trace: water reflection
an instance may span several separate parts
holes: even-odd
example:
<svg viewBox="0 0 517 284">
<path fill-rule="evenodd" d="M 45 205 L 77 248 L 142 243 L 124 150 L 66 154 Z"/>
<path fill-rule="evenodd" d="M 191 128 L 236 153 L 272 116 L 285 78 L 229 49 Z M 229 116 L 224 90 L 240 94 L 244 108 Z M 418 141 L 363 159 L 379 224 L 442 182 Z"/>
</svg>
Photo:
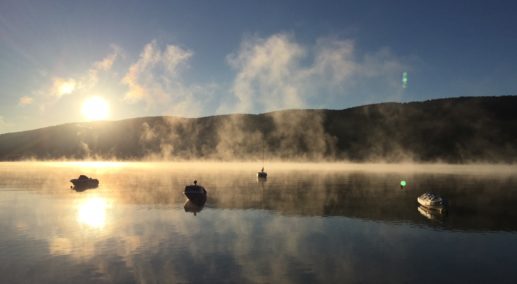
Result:
<svg viewBox="0 0 517 284">
<path fill-rule="evenodd" d="M 95 229 L 102 229 L 106 224 L 106 211 L 108 207 L 107 199 L 97 196 L 89 197 L 81 201 L 78 206 L 77 215 L 77 220 L 79 224 L 83 224 Z"/>
<path fill-rule="evenodd" d="M 206 199 L 204 199 L 204 202 L 194 202 L 190 200 L 187 200 L 184 205 L 184 208 L 185 212 L 192 213 L 193 213 L 195 217 L 197 214 L 197 213 L 201 212 L 203 208 L 206 201 Z"/>
<path fill-rule="evenodd" d="M 431 208 L 423 206 L 418 206 L 417 211 L 423 216 L 430 220 L 435 221 L 443 221 L 447 214 L 446 209 L 447 208 Z"/>
<path fill-rule="evenodd" d="M 55 255 L 69 255 L 72 253 L 73 245 L 71 240 L 67 238 L 61 237 L 57 237 L 50 241 L 49 248 L 49 250 L 50 254 Z"/>
<path fill-rule="evenodd" d="M 124 168 L 108 167 L 92 170 L 92 174 L 102 180 L 102 190 L 77 193 L 67 189 L 67 178 L 85 170 L 76 167 L 64 168 L 59 173 L 52 169 L 32 168 L 13 172 L 0 166 L 0 272 L 5 283 L 37 282 L 42 283 L 164 283 L 168 282 L 199 283 L 223 282 L 236 283 L 335 283 L 376 283 L 385 281 L 396 283 L 416 283 L 425 275 L 427 282 L 443 282 L 443 275 L 447 275 L 447 282 L 489 282 L 494 279 L 515 283 L 517 276 L 512 265 L 517 261 L 516 212 L 513 208 L 517 201 L 517 179 L 512 176 L 482 176 L 458 174 L 415 173 L 403 175 L 412 184 L 401 191 L 399 185 L 402 173 L 275 170 L 268 182 L 257 183 L 254 169 L 229 171 L 190 169 L 165 169 L 161 166 L 154 168 Z M 427 191 L 434 191 L 448 198 L 450 202 L 448 212 L 427 212 L 417 207 L 416 197 Z M 207 202 L 208 206 L 185 202 L 184 185 L 195 178 L 202 179 L 210 192 Z M 484 267 L 479 273 L 473 267 Z"/>
</svg>

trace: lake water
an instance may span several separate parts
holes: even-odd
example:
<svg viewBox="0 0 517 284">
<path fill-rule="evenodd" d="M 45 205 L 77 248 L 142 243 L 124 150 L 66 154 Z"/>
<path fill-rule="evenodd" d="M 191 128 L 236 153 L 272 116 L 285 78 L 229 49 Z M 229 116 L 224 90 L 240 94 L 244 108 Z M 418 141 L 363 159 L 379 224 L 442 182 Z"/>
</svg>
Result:
<svg viewBox="0 0 517 284">
<path fill-rule="evenodd" d="M 517 169 L 512 166 L 446 166 L 311 164 L 273 164 L 266 169 L 269 173 L 267 181 L 258 181 L 255 175 L 261 164 L 173 163 L 0 163 L 0 283 L 351 283 L 517 283 Z M 433 191 L 448 198 L 449 206 L 445 212 L 423 210 L 415 201 L 425 191 Z M 187 203 L 182 190 L 195 179 L 208 190 L 208 200 L 202 209 Z M 85 174 L 100 179 L 99 188 L 80 192 L 70 189 L 69 179 Z M 402 179 L 409 184 L 402 190 L 399 185 Z"/>
</svg>

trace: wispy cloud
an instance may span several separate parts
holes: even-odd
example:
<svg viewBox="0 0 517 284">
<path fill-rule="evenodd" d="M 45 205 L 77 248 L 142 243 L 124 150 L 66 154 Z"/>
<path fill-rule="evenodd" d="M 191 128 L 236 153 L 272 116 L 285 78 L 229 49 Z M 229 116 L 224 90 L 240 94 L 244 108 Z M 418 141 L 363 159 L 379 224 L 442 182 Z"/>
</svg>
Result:
<svg viewBox="0 0 517 284">
<path fill-rule="evenodd" d="M 111 47 L 111 52 L 106 56 L 102 59 L 93 63 L 91 67 L 88 71 L 87 74 L 82 76 L 81 81 L 81 88 L 92 88 L 96 86 L 99 81 L 99 73 L 103 72 L 107 72 L 111 70 L 115 62 L 118 58 L 122 56 L 123 52 L 119 46 L 112 44 Z"/>
<path fill-rule="evenodd" d="M 93 64 L 93 68 L 90 70 L 103 71 L 107 71 L 111 69 L 117 58 L 121 56 L 122 54 L 122 50 L 119 46 L 112 44 L 111 46 L 112 52 L 109 54 L 104 58 L 98 61 Z"/>
<path fill-rule="evenodd" d="M 277 34 L 266 39 L 256 38 L 247 39 L 241 45 L 239 52 L 228 56 L 228 62 L 237 72 L 232 88 L 232 92 L 238 100 L 236 105 L 232 107 L 234 111 L 243 112 L 248 112 L 259 107 L 259 109 L 269 109 L 277 107 L 299 107 L 303 106 L 303 101 L 300 94 L 299 85 L 297 81 L 299 76 L 299 63 L 305 53 L 305 49 L 300 45 L 293 41 L 288 35 L 282 34 Z"/>
<path fill-rule="evenodd" d="M 122 49 L 115 45 L 111 46 L 112 51 L 105 57 L 91 64 L 91 67 L 82 74 L 79 74 L 79 76 L 73 77 L 53 76 L 50 83 L 50 86 L 36 93 L 41 96 L 46 96 L 50 95 L 54 100 L 58 100 L 64 96 L 75 94 L 79 92 L 88 91 L 96 87 L 99 81 L 99 73 L 110 71 L 117 58 L 121 57 Z"/>
<path fill-rule="evenodd" d="M 29 105 L 33 103 L 33 98 L 28 96 L 24 96 L 20 98 L 18 103 L 20 106 L 24 106 Z"/>
<path fill-rule="evenodd" d="M 122 48 L 112 44 L 110 53 L 91 64 L 89 68 L 77 76 L 64 76 L 54 75 L 45 89 L 30 97 L 41 103 L 41 109 L 60 100 L 65 96 L 74 95 L 84 95 L 103 86 L 109 80 L 109 85 L 120 91 L 120 99 L 127 104 L 138 104 L 144 106 L 145 112 L 158 115 L 167 114 L 191 117 L 213 113 L 260 112 L 291 108 L 345 107 L 349 98 L 355 98 L 355 102 L 364 103 L 396 98 L 402 94 L 400 75 L 409 68 L 404 60 L 390 52 L 387 47 L 371 52 L 360 52 L 353 40 L 333 37 L 321 37 L 312 44 L 300 43 L 293 34 L 280 33 L 265 37 L 246 37 L 237 50 L 227 56 L 227 62 L 234 72 L 232 80 L 224 82 L 200 82 L 192 83 L 184 78 L 194 54 L 193 50 L 174 44 L 161 45 L 155 40 L 145 44 L 137 59 L 125 61 L 119 59 L 126 59 Z M 34 102 L 25 97 L 19 104 L 23 106 Z M 124 63 L 115 67 L 119 60 Z"/>
<path fill-rule="evenodd" d="M 116 45 L 111 45 L 111 51 L 104 57 L 97 61 L 91 63 L 89 68 L 76 76 L 66 76 L 50 74 L 50 78 L 44 86 L 38 90 L 34 91 L 32 97 L 24 97 L 19 100 L 19 105 L 27 105 L 33 103 L 34 99 L 38 99 L 40 111 L 46 111 L 52 106 L 57 104 L 64 96 L 87 95 L 98 87 L 102 81 L 106 81 L 114 75 L 112 68 L 118 58 L 122 57 L 123 53 L 122 49 Z"/>
<path fill-rule="evenodd" d="M 214 88 L 214 84 L 186 84 L 182 77 L 183 70 L 189 66 L 188 62 L 193 56 L 193 51 L 174 45 L 168 44 L 162 50 L 155 40 L 145 45 L 140 55 L 138 60 L 130 66 L 127 72 L 121 81 L 128 89 L 123 99 L 129 103 L 144 103 L 147 108 L 159 108 L 162 112 L 171 113 L 175 115 L 194 116 L 201 113 L 203 97 Z"/>
<path fill-rule="evenodd" d="M 53 79 L 53 81 L 51 93 L 54 97 L 61 98 L 62 96 L 71 94 L 77 89 L 78 83 L 75 79 L 71 78 L 63 78 L 57 77 Z"/>
<path fill-rule="evenodd" d="M 252 37 L 244 40 L 238 52 L 228 55 L 228 63 L 237 71 L 231 90 L 235 100 L 233 104 L 222 106 L 220 110 L 227 112 L 232 110 L 242 112 L 256 111 L 260 112 L 278 109 L 306 107 L 311 100 L 332 104 L 347 96 L 364 96 L 370 94 L 378 97 L 383 96 L 388 97 L 394 94 L 400 94 L 400 76 L 406 67 L 401 59 L 390 53 L 389 49 L 382 49 L 376 52 L 360 54 L 356 50 L 354 41 L 330 37 L 320 39 L 312 46 L 305 46 L 297 42 L 292 35 L 281 33 L 265 38 Z M 313 100 L 315 96 L 320 96 L 317 100 Z"/>
<path fill-rule="evenodd" d="M 146 45 L 140 55 L 138 61 L 131 65 L 128 71 L 121 82 L 129 88 L 123 99 L 132 104 L 143 101 L 150 105 L 157 102 L 162 103 L 167 102 L 170 90 L 173 86 L 174 82 L 173 80 L 179 76 L 179 70 L 193 54 L 190 50 L 186 50 L 174 45 L 167 45 L 163 51 L 157 46 L 156 41 L 152 41 Z"/>
</svg>

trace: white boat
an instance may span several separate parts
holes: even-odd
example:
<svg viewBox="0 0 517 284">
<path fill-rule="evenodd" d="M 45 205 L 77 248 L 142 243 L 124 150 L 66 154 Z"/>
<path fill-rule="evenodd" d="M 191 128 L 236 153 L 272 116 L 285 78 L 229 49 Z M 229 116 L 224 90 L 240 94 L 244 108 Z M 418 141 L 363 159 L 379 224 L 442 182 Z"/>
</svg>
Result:
<svg viewBox="0 0 517 284">
<path fill-rule="evenodd" d="M 446 200 L 442 197 L 438 195 L 431 192 L 428 192 L 423 194 L 417 198 L 417 202 L 421 205 L 427 207 L 441 207 L 446 206 Z"/>
</svg>

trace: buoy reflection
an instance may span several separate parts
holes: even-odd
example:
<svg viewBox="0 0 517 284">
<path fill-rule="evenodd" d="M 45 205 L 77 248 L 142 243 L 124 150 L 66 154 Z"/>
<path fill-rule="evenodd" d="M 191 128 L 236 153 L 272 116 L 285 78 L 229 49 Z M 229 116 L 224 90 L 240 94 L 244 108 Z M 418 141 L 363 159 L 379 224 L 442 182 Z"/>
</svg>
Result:
<svg viewBox="0 0 517 284">
<path fill-rule="evenodd" d="M 105 198 L 99 197 L 90 197 L 85 200 L 79 205 L 77 218 L 80 224 L 84 224 L 96 229 L 101 229 L 105 227 L 106 221 L 106 216 L 107 202 Z"/>
</svg>

